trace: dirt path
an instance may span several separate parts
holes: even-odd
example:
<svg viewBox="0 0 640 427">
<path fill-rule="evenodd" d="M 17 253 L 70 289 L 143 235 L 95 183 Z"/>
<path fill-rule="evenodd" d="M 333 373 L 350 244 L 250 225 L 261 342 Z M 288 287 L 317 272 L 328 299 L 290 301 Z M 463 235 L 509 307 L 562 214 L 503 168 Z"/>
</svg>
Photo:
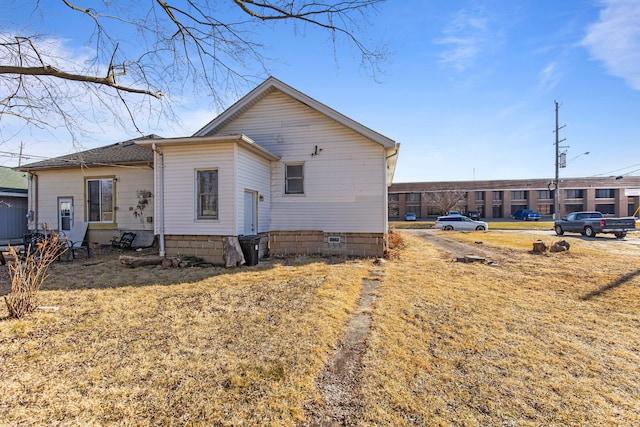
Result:
<svg viewBox="0 0 640 427">
<path fill-rule="evenodd" d="M 434 230 L 403 230 L 403 231 L 426 240 L 436 248 L 441 251 L 442 257 L 455 259 L 461 257 L 470 256 L 484 258 L 487 262 L 495 265 L 507 263 L 513 255 L 513 251 L 506 249 L 492 248 L 483 245 L 482 238 L 482 233 L 478 233 L 478 238 L 476 242 L 472 244 L 457 241 L 444 235 L 445 233 L 438 232 Z"/>
<path fill-rule="evenodd" d="M 307 408 L 307 420 L 301 425 L 306 427 L 333 426 L 356 426 L 361 407 L 359 396 L 359 381 L 361 373 L 361 358 L 366 348 L 366 339 L 371 326 L 371 315 L 369 310 L 376 298 L 376 294 L 379 282 L 384 274 L 384 261 L 377 263 L 371 271 L 368 278 L 363 280 L 363 287 L 358 307 L 348 322 L 343 337 L 339 342 L 337 351 L 326 364 L 317 382 L 324 401 Z"/>
</svg>

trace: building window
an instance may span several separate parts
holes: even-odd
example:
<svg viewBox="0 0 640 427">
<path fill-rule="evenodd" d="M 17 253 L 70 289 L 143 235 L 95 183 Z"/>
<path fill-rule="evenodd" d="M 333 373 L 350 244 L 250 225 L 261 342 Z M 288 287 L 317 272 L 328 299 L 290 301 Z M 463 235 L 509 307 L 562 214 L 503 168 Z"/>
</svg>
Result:
<svg viewBox="0 0 640 427">
<path fill-rule="evenodd" d="M 610 215 L 615 215 L 615 204 L 595 204 L 595 209 L 603 214 Z"/>
<path fill-rule="evenodd" d="M 218 170 L 197 170 L 196 174 L 197 208 L 196 206 L 197 219 L 218 219 Z"/>
<path fill-rule="evenodd" d="M 486 200 L 484 198 L 485 194 L 484 191 L 475 191 L 475 200 L 478 201 L 482 201 Z"/>
<path fill-rule="evenodd" d="M 570 214 L 568 213 L 583 211 L 584 209 L 584 205 L 582 204 L 568 204 L 566 205 L 565 206 L 565 214 Z"/>
<path fill-rule="evenodd" d="M 529 191 L 523 190 L 515 190 L 517 191 L 512 191 L 512 200 L 527 200 L 528 192 Z"/>
<path fill-rule="evenodd" d="M 613 189 L 596 189 L 595 192 L 595 198 L 615 198 L 615 190 Z"/>
<path fill-rule="evenodd" d="M 566 189 L 565 192 L 565 198 L 568 199 L 582 199 L 583 197 L 583 190 L 581 189 Z"/>
<path fill-rule="evenodd" d="M 110 223 L 114 222 L 114 208 L 113 197 L 114 193 L 113 182 L 113 178 L 105 178 L 101 179 L 86 179 L 87 209 L 88 222 L 105 223 Z"/>
<path fill-rule="evenodd" d="M 405 193 L 405 212 L 410 212 L 415 214 L 418 219 L 422 216 L 421 209 L 421 193 Z"/>
<path fill-rule="evenodd" d="M 538 210 L 541 214 L 542 215 L 549 215 L 553 213 L 553 205 L 545 204 L 539 204 L 538 206 Z"/>
<path fill-rule="evenodd" d="M 499 201 L 503 200 L 503 192 L 501 191 L 493 191 L 492 200 L 495 201 Z"/>
<path fill-rule="evenodd" d="M 286 164 L 285 167 L 285 194 L 304 194 L 304 177 L 303 164 Z"/>
<path fill-rule="evenodd" d="M 553 196 L 552 191 L 548 190 L 537 190 L 537 198 L 540 200 L 549 200 L 553 198 Z"/>
</svg>

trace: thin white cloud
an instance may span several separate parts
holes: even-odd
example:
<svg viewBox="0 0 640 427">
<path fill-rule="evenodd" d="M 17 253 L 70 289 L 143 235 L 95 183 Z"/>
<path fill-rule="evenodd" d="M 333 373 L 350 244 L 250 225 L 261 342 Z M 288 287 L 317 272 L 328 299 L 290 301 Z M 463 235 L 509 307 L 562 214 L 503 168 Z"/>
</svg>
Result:
<svg viewBox="0 0 640 427">
<path fill-rule="evenodd" d="M 640 90 L 640 2 L 636 0 L 603 0 L 604 7 L 600 13 L 599 20 L 588 27 L 586 35 L 581 43 L 588 49 L 593 58 L 604 63 L 609 73 L 625 80 L 628 85 L 634 89 Z"/>
<path fill-rule="evenodd" d="M 481 54 L 494 48 L 496 44 L 496 40 L 489 27 L 489 21 L 481 12 L 475 13 L 471 13 L 464 9 L 459 11 L 444 29 L 442 37 L 436 40 L 435 43 L 446 47 L 447 49 L 440 54 L 440 63 L 459 71 L 463 71 L 473 65 L 474 63 Z"/>
<path fill-rule="evenodd" d="M 541 91 L 548 91 L 552 89 L 559 83 L 560 79 L 560 74 L 558 70 L 557 62 L 553 62 L 544 67 L 539 74 L 539 87 Z"/>
</svg>

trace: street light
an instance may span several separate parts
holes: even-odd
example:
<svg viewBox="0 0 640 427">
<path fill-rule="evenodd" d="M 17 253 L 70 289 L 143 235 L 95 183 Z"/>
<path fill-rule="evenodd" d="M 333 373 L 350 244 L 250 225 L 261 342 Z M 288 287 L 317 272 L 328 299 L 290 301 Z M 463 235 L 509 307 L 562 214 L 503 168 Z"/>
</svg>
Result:
<svg viewBox="0 0 640 427">
<path fill-rule="evenodd" d="M 585 152 L 580 154 L 572 158 L 566 162 L 566 166 L 567 165 L 571 163 L 578 158 L 584 155 L 588 155 L 591 153 L 588 151 Z"/>
</svg>

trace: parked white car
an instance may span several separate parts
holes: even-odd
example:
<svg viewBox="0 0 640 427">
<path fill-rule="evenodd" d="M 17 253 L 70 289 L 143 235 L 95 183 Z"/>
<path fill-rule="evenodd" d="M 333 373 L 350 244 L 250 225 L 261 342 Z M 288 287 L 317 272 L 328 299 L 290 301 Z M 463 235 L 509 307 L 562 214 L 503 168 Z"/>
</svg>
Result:
<svg viewBox="0 0 640 427">
<path fill-rule="evenodd" d="M 444 216 L 438 217 L 435 226 L 436 229 L 447 230 L 476 230 L 481 231 L 488 230 L 488 224 L 483 221 L 476 221 L 464 216 L 458 215 L 448 215 Z"/>
</svg>

